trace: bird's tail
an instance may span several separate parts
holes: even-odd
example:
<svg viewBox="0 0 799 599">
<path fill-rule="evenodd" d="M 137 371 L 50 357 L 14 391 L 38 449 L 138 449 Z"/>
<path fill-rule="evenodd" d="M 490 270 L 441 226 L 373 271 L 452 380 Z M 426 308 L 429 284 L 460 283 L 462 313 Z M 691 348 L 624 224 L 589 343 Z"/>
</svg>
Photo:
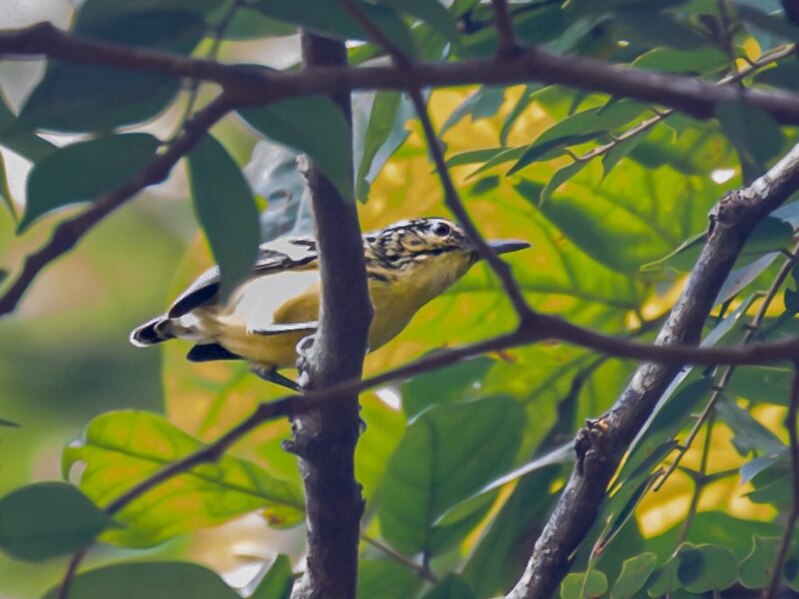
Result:
<svg viewBox="0 0 799 599">
<path fill-rule="evenodd" d="M 172 329 L 172 320 L 165 316 L 161 315 L 141 325 L 132 331 L 130 335 L 130 342 L 134 345 L 140 347 L 145 347 L 164 342 L 177 336 Z"/>
</svg>

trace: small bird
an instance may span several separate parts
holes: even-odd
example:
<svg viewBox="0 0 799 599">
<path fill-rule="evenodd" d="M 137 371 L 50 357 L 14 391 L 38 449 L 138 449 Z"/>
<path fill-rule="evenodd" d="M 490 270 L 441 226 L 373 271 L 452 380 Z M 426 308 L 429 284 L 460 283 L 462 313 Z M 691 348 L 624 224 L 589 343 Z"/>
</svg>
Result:
<svg viewBox="0 0 799 599">
<path fill-rule="evenodd" d="M 263 378 L 295 390 L 298 385 L 276 370 L 295 366 L 298 357 L 296 347 L 299 341 L 317 331 L 320 299 L 320 281 L 316 243 L 311 237 L 279 239 L 262 244 L 251 275 L 232 292 L 225 303 L 219 298 L 220 276 L 218 267 L 211 268 L 196 279 L 174 302 L 167 312 L 132 330 L 130 340 L 134 345 L 145 348 L 178 337 L 196 342 L 186 359 L 196 362 L 237 359 L 247 360 L 253 371 Z M 397 336 L 419 309 L 459 280 L 481 256 L 459 226 L 443 218 L 421 218 L 399 222 L 363 236 L 369 295 L 374 308 L 368 343 L 371 352 Z M 488 242 L 496 253 L 514 252 L 531 246 L 526 241 L 498 240 Z"/>
</svg>

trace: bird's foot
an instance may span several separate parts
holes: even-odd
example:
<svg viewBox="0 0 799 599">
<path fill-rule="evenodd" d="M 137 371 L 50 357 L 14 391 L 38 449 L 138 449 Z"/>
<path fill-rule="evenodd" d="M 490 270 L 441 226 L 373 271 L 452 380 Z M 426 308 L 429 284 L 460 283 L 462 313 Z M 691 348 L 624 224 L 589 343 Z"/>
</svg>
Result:
<svg viewBox="0 0 799 599">
<path fill-rule="evenodd" d="M 273 367 L 271 368 L 252 365 L 250 367 L 250 371 L 262 379 L 276 384 L 286 388 L 294 392 L 301 392 L 301 387 L 296 382 L 281 374 Z"/>
</svg>

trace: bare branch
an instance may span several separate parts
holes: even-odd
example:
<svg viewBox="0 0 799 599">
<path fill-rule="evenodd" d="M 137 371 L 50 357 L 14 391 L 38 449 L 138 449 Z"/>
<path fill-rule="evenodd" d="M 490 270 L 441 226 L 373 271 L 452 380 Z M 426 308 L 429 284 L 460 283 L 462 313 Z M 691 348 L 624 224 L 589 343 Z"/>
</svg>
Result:
<svg viewBox="0 0 799 599">
<path fill-rule="evenodd" d="M 293 72 L 277 72 L 177 55 L 139 47 L 86 40 L 62 31 L 46 22 L 25 28 L 0 32 L 0 57 L 44 56 L 88 64 L 99 64 L 117 68 L 153 71 L 181 77 L 214 81 L 223 86 L 234 103 L 258 105 L 300 95 L 346 92 L 361 89 L 386 89 L 403 90 L 412 87 L 439 87 L 472 84 L 508 84 L 537 82 L 564 85 L 581 89 L 628 97 L 683 111 L 697 118 L 711 118 L 717 103 L 741 102 L 767 112 L 781 123 L 799 123 L 799 94 L 782 91 L 741 90 L 736 86 L 717 86 L 688 77 L 618 66 L 585 56 L 556 55 L 535 47 L 526 48 L 510 57 L 502 56 L 445 63 L 412 62 L 412 68 L 388 67 L 316 67 Z"/>
<path fill-rule="evenodd" d="M 514 599 L 552 596 L 568 570 L 570 557 L 593 525 L 610 481 L 629 445 L 645 424 L 663 392 L 680 370 L 680 363 L 664 364 L 649 363 L 640 366 L 611 410 L 597 421 L 591 421 L 579 432 L 576 440 L 577 462 L 548 522 L 536 543 L 524 573 L 507 597 Z M 712 211 L 707 241 L 683 291 L 655 341 L 661 347 L 697 343 L 704 323 L 747 238 L 758 222 L 787 199 L 799 185 L 799 145 L 795 147 L 762 177 L 743 190 L 727 194 Z M 747 354 L 764 345 L 733 349 Z"/>
<path fill-rule="evenodd" d="M 703 424 L 707 420 L 719 398 L 725 390 L 735 370 L 735 366 L 727 364 L 713 389 L 711 395 L 702 412 L 683 443 L 673 461 L 652 489 L 658 491 L 678 466 L 692 444 Z M 799 248 L 798 243 L 790 253 L 771 285 L 755 315 L 746 328 L 741 345 L 745 345 L 751 342 L 760 328 L 768 310 L 780 289 L 795 265 Z"/>
<path fill-rule="evenodd" d="M 305 489 L 306 516 L 308 524 L 307 567 L 302 578 L 294 584 L 292 599 L 316 599 L 355 597 L 360 521 L 364 506 L 360 486 L 355 479 L 354 454 L 360 428 L 358 394 L 353 391 L 319 404 L 318 409 L 292 416 L 293 439 L 286 447 L 300 456 L 300 468 Z M 372 316 L 361 232 L 356 207 L 352 199 L 343 197 L 312 163 L 306 175 L 310 190 L 321 277 L 320 325 L 311 347 L 301 352 L 300 369 L 303 377 L 307 377 L 305 388 L 323 390 L 342 381 L 354 381 L 360 379 Z M 347 65 L 347 53 L 345 43 L 302 32 L 303 59 L 308 66 Z M 351 123 L 350 95 L 345 92 L 332 97 Z M 352 159 L 351 146 L 339 150 Z"/>
<path fill-rule="evenodd" d="M 769 585 L 762 597 L 769 599 L 774 599 L 777 595 L 784 565 L 791 544 L 799 513 L 799 436 L 797 432 L 797 418 L 799 414 L 799 362 L 794 362 L 794 379 L 790 399 L 789 407 L 785 422 L 789 435 L 794 497 L 793 505 L 787 521 L 786 526 L 775 561 Z"/>
<path fill-rule="evenodd" d="M 10 313 L 14 310 L 23 295 L 40 271 L 56 259 L 74 247 L 88 231 L 146 187 L 163 181 L 177 162 L 186 155 L 211 127 L 228 113 L 231 107 L 228 99 L 223 93 L 204 109 L 198 112 L 194 118 L 187 122 L 182 135 L 169 145 L 168 149 L 139 170 L 132 178 L 99 198 L 88 208 L 76 216 L 57 225 L 50 240 L 37 251 L 26 258 L 21 271 L 0 298 L 0 316 Z"/>
<path fill-rule="evenodd" d="M 519 52 L 520 48 L 517 46 L 511 18 L 508 11 L 507 0 L 492 0 L 495 16 L 495 25 L 498 37 L 498 51 L 500 55 L 510 57 Z"/>
</svg>

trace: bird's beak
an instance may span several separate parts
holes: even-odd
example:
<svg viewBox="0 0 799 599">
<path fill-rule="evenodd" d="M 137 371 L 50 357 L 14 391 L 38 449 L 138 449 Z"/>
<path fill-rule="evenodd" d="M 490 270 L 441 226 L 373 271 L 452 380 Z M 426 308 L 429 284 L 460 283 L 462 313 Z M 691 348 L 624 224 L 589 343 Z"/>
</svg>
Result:
<svg viewBox="0 0 799 599">
<path fill-rule="evenodd" d="M 529 242 L 518 240 L 492 240 L 488 241 L 488 245 L 498 254 L 508 253 L 513 252 L 531 247 Z"/>
</svg>

